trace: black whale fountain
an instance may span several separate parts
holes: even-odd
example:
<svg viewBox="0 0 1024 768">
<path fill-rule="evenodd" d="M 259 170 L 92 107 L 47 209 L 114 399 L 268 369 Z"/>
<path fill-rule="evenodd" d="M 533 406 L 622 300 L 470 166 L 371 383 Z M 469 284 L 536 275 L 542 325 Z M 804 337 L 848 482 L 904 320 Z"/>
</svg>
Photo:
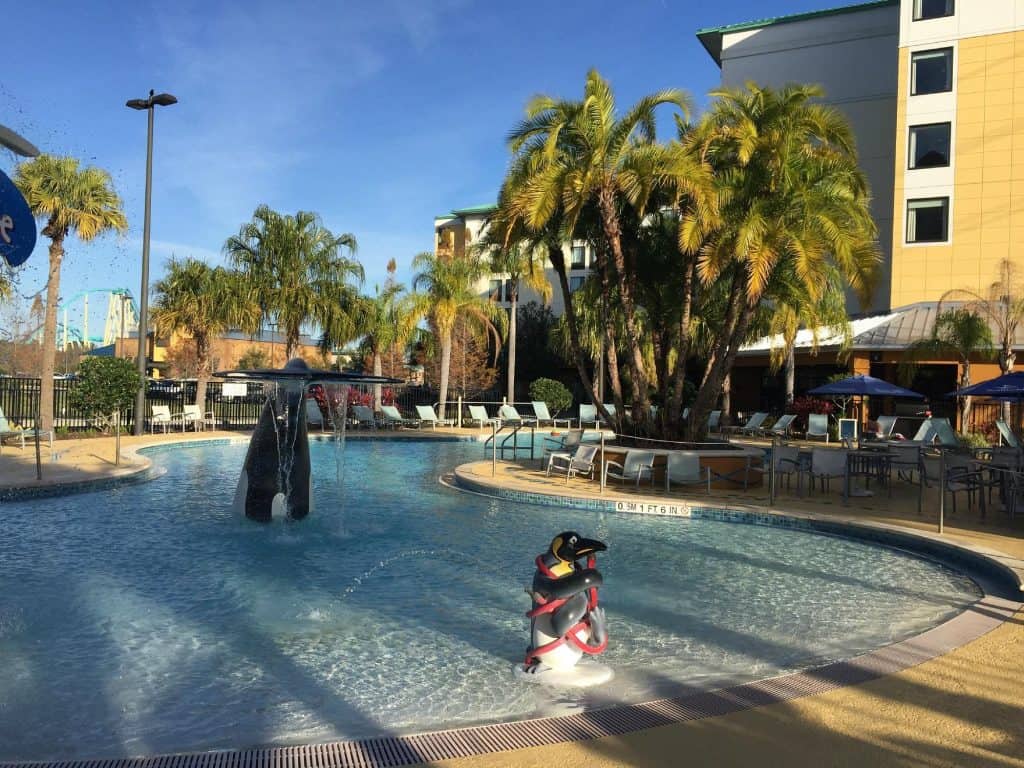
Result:
<svg viewBox="0 0 1024 768">
<path fill-rule="evenodd" d="M 231 380 L 273 381 L 279 384 L 280 395 L 277 399 L 268 394 L 251 439 L 234 498 L 234 507 L 250 519 L 263 522 L 286 518 L 296 520 L 305 518 L 312 509 L 312 484 L 305 400 L 310 383 L 383 384 L 403 383 L 398 379 L 313 369 L 301 358 L 293 358 L 281 369 L 236 370 L 216 372 L 215 376 Z M 342 410 L 347 409 L 347 397 L 342 400 Z"/>
</svg>

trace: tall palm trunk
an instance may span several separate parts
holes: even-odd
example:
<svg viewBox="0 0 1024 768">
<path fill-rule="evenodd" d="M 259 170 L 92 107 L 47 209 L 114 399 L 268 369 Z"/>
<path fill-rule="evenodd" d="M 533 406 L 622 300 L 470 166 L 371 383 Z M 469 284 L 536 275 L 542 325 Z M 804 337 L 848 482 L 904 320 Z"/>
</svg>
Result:
<svg viewBox="0 0 1024 768">
<path fill-rule="evenodd" d="M 603 230 L 612 254 L 613 260 L 619 279 L 619 288 L 630 354 L 629 361 L 631 374 L 631 390 L 633 401 L 633 417 L 635 422 L 646 423 L 649 414 L 646 371 L 636 321 L 635 303 L 633 289 L 633 277 L 628 273 L 622 248 L 620 225 L 615 207 L 614 192 L 610 187 L 605 187 L 600 190 L 598 201 L 601 213 Z"/>
<path fill-rule="evenodd" d="M 210 359 L 211 357 L 210 342 L 207 337 L 200 335 L 195 338 L 197 357 L 197 383 L 195 403 L 199 408 L 201 413 L 205 414 L 207 384 L 211 371 Z"/>
<path fill-rule="evenodd" d="M 452 329 L 441 330 L 441 358 L 439 392 L 439 406 L 440 412 L 437 416 L 443 420 L 446 418 L 446 403 L 448 392 L 452 345 Z"/>
<path fill-rule="evenodd" d="M 788 349 L 784 364 L 785 404 L 787 407 L 793 404 L 794 400 L 795 382 L 795 349 L 792 344 Z"/>
<path fill-rule="evenodd" d="M 572 297 L 565 268 L 564 256 L 561 250 L 561 243 L 553 245 L 548 245 L 548 257 L 557 275 L 565 309 L 565 317 L 569 332 L 570 342 L 578 373 L 585 389 L 591 400 L 604 420 L 611 421 L 611 416 L 604 407 L 602 401 L 598 396 L 587 368 L 587 361 L 584 355 L 580 341 L 577 316 L 572 301 Z"/>
<path fill-rule="evenodd" d="M 608 378 L 612 393 L 612 399 L 616 410 L 614 422 L 616 432 L 622 432 L 622 421 L 625 416 L 625 410 L 616 345 L 616 333 L 608 309 L 611 305 L 611 287 L 610 276 L 607 268 L 608 262 L 607 255 L 602 254 L 598 265 L 602 292 L 602 330 L 604 337 L 605 358 L 607 363 Z"/>
<path fill-rule="evenodd" d="M 515 400 L 516 347 L 517 327 L 518 281 L 511 280 L 510 312 L 508 338 L 507 401 L 512 404 Z"/>
<path fill-rule="evenodd" d="M 1015 353 L 1008 341 L 1004 339 L 1003 348 L 999 357 L 999 364 L 1001 372 L 1004 375 L 1013 371 L 1015 360 Z M 1011 405 L 1008 400 L 1001 403 L 1001 419 L 1008 424 L 1012 424 L 1011 417 Z"/>
<path fill-rule="evenodd" d="M 373 375 L 378 377 L 383 375 L 382 364 L 382 358 L 379 350 L 375 349 L 373 353 Z M 374 407 L 375 411 L 380 411 L 382 404 L 382 385 L 378 383 L 373 386 Z"/>
<path fill-rule="evenodd" d="M 64 251 L 63 246 L 64 236 L 63 232 L 55 232 L 51 221 L 42 233 L 52 239 L 49 249 L 49 264 L 46 305 L 45 309 L 42 348 L 42 358 L 40 368 L 40 395 L 39 408 L 40 428 L 44 430 L 52 430 L 54 417 L 54 378 L 56 351 L 57 306 L 59 298 L 59 288 L 61 268 Z"/>
<path fill-rule="evenodd" d="M 684 272 L 682 296 L 683 301 L 677 337 L 677 360 L 673 380 L 672 397 L 668 404 L 668 425 L 675 425 L 679 423 L 682 411 L 682 401 L 685 382 L 686 366 L 690 345 L 690 325 L 692 317 L 693 293 L 693 281 L 696 265 L 696 261 L 691 258 Z"/>
</svg>

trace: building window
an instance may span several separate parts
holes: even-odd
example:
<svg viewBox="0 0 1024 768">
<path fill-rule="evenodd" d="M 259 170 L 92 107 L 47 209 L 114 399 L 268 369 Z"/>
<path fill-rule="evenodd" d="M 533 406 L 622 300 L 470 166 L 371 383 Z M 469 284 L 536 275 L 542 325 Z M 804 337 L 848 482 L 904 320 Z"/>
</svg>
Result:
<svg viewBox="0 0 1024 768">
<path fill-rule="evenodd" d="M 949 197 L 933 198 L 909 200 L 907 207 L 907 243 L 936 242 L 942 242 L 948 240 L 948 219 Z"/>
<path fill-rule="evenodd" d="M 571 261 L 570 265 L 571 269 L 584 269 L 586 266 L 585 256 L 586 252 L 585 246 L 577 246 L 573 245 L 571 249 Z"/>
<path fill-rule="evenodd" d="M 918 21 L 944 17 L 948 17 L 954 15 L 955 9 L 955 4 L 954 0 L 914 0 L 913 17 L 913 21 Z"/>
<path fill-rule="evenodd" d="M 500 302 L 502 301 L 502 287 L 503 281 L 499 279 L 493 279 L 489 281 L 489 298 L 491 301 Z"/>
<path fill-rule="evenodd" d="M 570 293 L 574 293 L 578 291 L 583 285 L 585 278 L 581 276 L 577 276 L 575 277 L 570 277 L 569 281 Z"/>
<path fill-rule="evenodd" d="M 952 66 L 953 52 L 952 48 L 931 50 L 912 53 L 911 78 L 911 95 L 919 95 L 952 91 Z"/>
<path fill-rule="evenodd" d="M 916 169 L 949 166 L 950 162 L 951 124 L 947 122 L 934 124 L 911 126 L 910 130 L 908 155 L 910 169 Z"/>
</svg>

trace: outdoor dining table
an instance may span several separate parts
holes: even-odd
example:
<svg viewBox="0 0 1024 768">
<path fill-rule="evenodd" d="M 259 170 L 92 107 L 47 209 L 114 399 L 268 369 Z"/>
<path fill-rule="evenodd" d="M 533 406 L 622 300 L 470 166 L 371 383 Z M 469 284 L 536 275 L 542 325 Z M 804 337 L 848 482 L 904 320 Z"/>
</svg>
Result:
<svg viewBox="0 0 1024 768">
<path fill-rule="evenodd" d="M 883 446 L 864 446 L 847 452 L 846 472 L 844 479 L 844 503 L 848 502 L 850 496 L 871 496 L 870 483 L 872 479 L 876 480 L 881 484 L 887 486 L 891 495 L 891 485 L 889 481 L 891 461 L 897 454 Z M 860 490 L 852 487 L 851 480 L 857 477 L 865 477 L 867 488 Z"/>
</svg>

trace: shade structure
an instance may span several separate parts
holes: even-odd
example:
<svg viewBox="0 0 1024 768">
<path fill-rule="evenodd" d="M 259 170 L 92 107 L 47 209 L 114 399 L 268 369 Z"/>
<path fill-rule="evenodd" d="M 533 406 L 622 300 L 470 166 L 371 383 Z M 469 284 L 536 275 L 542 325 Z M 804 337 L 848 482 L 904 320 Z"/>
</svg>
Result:
<svg viewBox="0 0 1024 768">
<path fill-rule="evenodd" d="M 864 396 L 887 397 L 917 399 L 924 400 L 925 396 L 921 394 L 873 377 L 862 374 L 858 374 L 847 378 L 820 386 L 809 391 L 808 394 L 814 395 L 837 396 Z"/>
<path fill-rule="evenodd" d="M 952 393 L 950 397 L 963 397 L 967 396 L 988 397 L 1007 400 L 1019 400 L 1024 399 L 1024 372 L 1012 372 L 996 378 L 963 388 Z"/>
</svg>

